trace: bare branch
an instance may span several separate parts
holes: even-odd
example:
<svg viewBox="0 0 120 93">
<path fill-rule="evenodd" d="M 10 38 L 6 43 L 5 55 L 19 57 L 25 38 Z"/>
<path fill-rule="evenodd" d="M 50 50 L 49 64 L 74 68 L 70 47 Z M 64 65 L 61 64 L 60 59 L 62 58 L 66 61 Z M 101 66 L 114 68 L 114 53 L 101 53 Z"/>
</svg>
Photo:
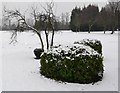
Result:
<svg viewBox="0 0 120 93">
<path fill-rule="evenodd" d="M 44 49 L 43 41 L 41 36 L 40 31 L 37 30 L 42 26 L 38 26 L 41 24 L 45 25 L 44 26 L 45 33 L 46 37 L 47 49 L 48 51 L 50 47 L 53 46 L 54 30 L 55 16 L 53 12 L 54 3 L 52 2 L 49 3 L 46 3 L 47 7 L 48 8 L 46 8 L 41 5 L 41 7 L 46 11 L 44 12 L 46 13 L 42 14 L 37 11 L 37 6 L 35 7 L 31 7 L 32 9 L 32 13 L 30 14 L 32 14 L 34 18 L 35 24 L 34 26 L 30 26 L 27 22 L 25 17 L 25 13 L 23 16 L 23 13 L 22 15 L 20 11 L 16 9 L 17 10 L 9 10 L 5 9 L 4 11 L 6 15 L 6 18 L 10 18 L 8 19 L 12 18 L 10 19 L 16 18 L 17 22 L 17 26 L 11 37 L 11 39 L 14 39 L 10 42 L 12 43 L 15 39 L 16 41 L 15 37 L 17 36 L 17 31 L 23 31 L 27 29 L 25 28 L 29 28 L 30 29 L 38 35 L 42 46 L 43 51 Z M 49 43 L 48 36 L 49 38 L 48 34 L 49 36 L 49 31 L 52 31 L 52 36 L 50 44 Z M 39 22 L 43 22 L 41 23 L 39 25 Z"/>
<path fill-rule="evenodd" d="M 38 30 L 31 26 L 27 24 L 25 17 L 25 15 L 23 15 L 18 11 L 20 10 L 15 9 L 17 10 L 6 10 L 5 8 L 4 12 L 5 12 L 7 16 L 5 17 L 12 18 L 16 18 L 18 23 L 17 27 L 13 33 L 11 37 L 12 40 L 11 43 L 14 41 L 16 41 L 17 31 L 24 31 L 26 27 L 31 29 L 31 31 L 32 29 L 34 33 L 35 32 L 39 37 L 42 45 L 42 49 L 44 49 L 44 47 L 42 39 L 40 34 Z M 21 28 L 22 28 L 22 29 L 21 30 Z"/>
</svg>

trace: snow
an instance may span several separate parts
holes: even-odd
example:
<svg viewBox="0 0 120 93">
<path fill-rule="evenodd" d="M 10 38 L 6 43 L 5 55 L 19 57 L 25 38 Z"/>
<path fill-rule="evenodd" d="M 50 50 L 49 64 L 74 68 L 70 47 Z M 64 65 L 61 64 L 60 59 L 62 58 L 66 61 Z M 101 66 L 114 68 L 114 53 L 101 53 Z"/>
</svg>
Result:
<svg viewBox="0 0 120 93">
<path fill-rule="evenodd" d="M 2 92 L 2 37 L 1 39 L 2 35 L 0 32 L 0 52 L 1 50 L 0 55 L 0 93 Z"/>
<path fill-rule="evenodd" d="M 104 66 L 105 72 L 104 70 L 104 75 L 103 80 L 96 83 L 94 85 L 90 84 L 64 83 L 60 83 L 50 79 L 46 78 L 45 77 L 40 75 L 39 70 L 40 65 L 39 60 L 35 60 L 34 57 L 33 51 L 35 48 L 39 48 L 40 44 L 39 43 L 39 38 L 34 34 L 30 32 L 18 33 L 18 38 L 17 36 L 18 42 L 14 44 L 8 44 L 10 43 L 10 39 L 11 33 L 6 31 L 7 32 L 3 31 L 5 32 L 0 32 L 0 35 L 2 35 L 2 90 L 5 91 L 118 91 L 118 34 L 116 33 L 112 35 L 108 32 L 105 34 L 102 33 L 104 32 L 93 32 L 89 34 L 85 32 L 81 33 L 81 32 L 74 33 L 70 31 L 63 31 L 55 33 L 55 37 L 54 40 L 55 45 L 60 45 L 58 44 L 67 45 L 71 45 L 75 42 L 73 41 L 79 41 L 83 39 L 95 39 L 100 40 L 103 46 Z"/>
<path fill-rule="evenodd" d="M 60 55 L 61 51 L 64 51 L 65 54 L 68 54 L 70 51 L 71 54 L 75 54 L 77 50 L 78 51 L 80 49 L 85 49 L 84 52 L 81 53 L 75 56 L 84 55 L 99 55 L 100 57 L 100 54 L 89 46 L 83 45 L 85 44 L 79 44 L 75 43 L 71 46 L 67 45 L 68 46 L 64 45 L 60 45 L 56 47 L 53 47 L 52 50 L 48 51 L 50 52 L 46 51 L 48 54 L 51 53 L 55 54 Z M 74 50 L 71 50 L 72 47 Z"/>
</svg>

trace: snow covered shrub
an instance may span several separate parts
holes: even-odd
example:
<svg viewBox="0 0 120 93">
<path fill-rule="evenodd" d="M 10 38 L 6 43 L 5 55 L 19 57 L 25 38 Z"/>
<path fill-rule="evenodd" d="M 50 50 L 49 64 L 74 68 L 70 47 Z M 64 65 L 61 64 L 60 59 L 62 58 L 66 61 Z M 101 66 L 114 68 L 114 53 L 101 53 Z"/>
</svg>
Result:
<svg viewBox="0 0 120 93">
<path fill-rule="evenodd" d="M 79 42 L 74 42 L 80 44 L 85 44 L 83 45 L 89 46 L 99 53 L 102 54 L 102 45 L 100 41 L 99 40 L 91 39 L 83 39 L 83 40 Z"/>
<path fill-rule="evenodd" d="M 41 50 L 43 49 L 37 48 L 34 50 L 34 53 L 36 57 L 36 59 L 40 59 L 41 54 L 45 51 Z"/>
<path fill-rule="evenodd" d="M 102 55 L 95 51 L 95 50 L 88 46 L 86 46 L 82 44 L 75 43 L 73 46 L 60 46 L 52 48 L 52 50 L 46 52 L 41 56 L 41 60 L 40 62 L 41 64 L 40 73 L 45 76 L 52 79 L 59 80 L 65 82 L 69 82 L 85 84 L 92 83 L 96 82 L 102 79 L 103 75 L 103 59 Z"/>
</svg>

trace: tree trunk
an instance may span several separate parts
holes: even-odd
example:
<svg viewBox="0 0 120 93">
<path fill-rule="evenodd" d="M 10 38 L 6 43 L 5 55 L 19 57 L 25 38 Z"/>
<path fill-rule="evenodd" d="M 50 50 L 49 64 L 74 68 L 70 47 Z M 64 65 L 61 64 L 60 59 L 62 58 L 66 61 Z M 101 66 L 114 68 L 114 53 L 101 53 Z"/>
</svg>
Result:
<svg viewBox="0 0 120 93">
<path fill-rule="evenodd" d="M 81 30 L 81 26 L 79 26 L 79 33 Z"/>
<path fill-rule="evenodd" d="M 106 31 L 104 29 L 104 35 Z"/>
<path fill-rule="evenodd" d="M 42 38 L 40 32 L 36 29 L 34 27 L 30 26 L 26 23 L 27 27 L 28 27 L 34 31 L 38 36 L 40 40 L 42 48 L 43 52 L 44 50 L 44 46 Z"/>
<path fill-rule="evenodd" d="M 104 35 L 106 31 L 106 27 L 104 25 Z"/>
<path fill-rule="evenodd" d="M 114 31 L 114 27 L 113 26 L 111 34 L 113 34 L 115 30 Z"/>
<path fill-rule="evenodd" d="M 114 32 L 114 30 L 112 30 L 111 34 L 115 33 Z"/>
<path fill-rule="evenodd" d="M 51 41 L 50 48 L 52 48 L 54 40 L 54 23 L 50 21 L 51 26 L 52 30 L 52 36 Z M 52 20 L 53 22 L 53 19 Z"/>
<path fill-rule="evenodd" d="M 47 46 L 47 50 L 49 50 L 49 45 L 48 38 L 48 34 L 46 30 L 46 27 L 45 29 L 45 33 Z"/>
<path fill-rule="evenodd" d="M 40 33 L 37 32 L 37 34 L 39 38 L 41 43 L 42 49 L 44 52 L 44 46 L 43 41 L 41 37 Z"/>
<path fill-rule="evenodd" d="M 90 24 L 88 33 L 90 33 L 91 29 L 92 26 Z"/>
<path fill-rule="evenodd" d="M 53 27 L 52 36 L 50 48 L 51 47 L 53 46 L 53 41 L 54 43 L 53 39 L 54 41 L 54 29 Z"/>
</svg>

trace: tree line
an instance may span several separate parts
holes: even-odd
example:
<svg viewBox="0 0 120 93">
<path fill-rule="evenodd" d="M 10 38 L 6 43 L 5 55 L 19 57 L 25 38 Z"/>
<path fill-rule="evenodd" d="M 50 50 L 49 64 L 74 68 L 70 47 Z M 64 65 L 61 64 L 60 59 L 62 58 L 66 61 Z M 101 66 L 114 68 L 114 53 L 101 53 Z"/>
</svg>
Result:
<svg viewBox="0 0 120 93">
<path fill-rule="evenodd" d="M 120 1 L 117 2 L 111 1 L 104 7 L 103 6 L 101 10 L 99 10 L 98 6 L 89 4 L 86 8 L 85 5 L 83 8 L 77 7 L 76 7 L 72 10 L 71 15 L 68 12 L 64 13 L 62 13 L 58 18 L 55 14 L 54 18 L 57 19 L 54 22 L 54 27 L 55 31 L 62 30 L 71 30 L 75 32 L 84 31 L 88 31 L 90 33 L 92 31 L 104 31 L 104 34 L 107 31 L 112 31 L 111 34 L 113 34 L 115 30 L 119 30 L 120 28 Z M 28 24 L 33 27 L 40 31 L 43 30 L 43 31 L 47 28 L 45 27 L 46 25 L 45 16 L 47 16 L 47 14 L 42 13 L 36 14 L 36 10 L 33 6 L 32 8 L 32 13 L 35 19 L 32 20 L 32 18 L 26 20 L 27 24 Z M 12 21 L 9 21 L 8 24 L 9 25 L 3 24 L 2 30 L 13 30 L 17 28 L 29 30 L 31 28 L 22 28 L 19 24 L 17 25 L 10 23 Z M 49 30 L 51 30 L 50 28 Z"/>
<path fill-rule="evenodd" d="M 109 4 L 108 4 L 100 10 L 99 10 L 98 6 L 92 5 L 91 4 L 86 7 L 84 6 L 82 9 L 79 7 L 80 8 L 76 7 L 72 10 L 70 21 L 70 26 L 71 30 L 75 32 L 84 31 L 88 31 L 89 34 L 92 31 L 104 31 L 105 34 L 105 31 L 112 31 L 111 34 L 113 34 L 115 30 L 116 30 L 120 29 L 120 1 L 117 2 L 109 2 Z"/>
</svg>

